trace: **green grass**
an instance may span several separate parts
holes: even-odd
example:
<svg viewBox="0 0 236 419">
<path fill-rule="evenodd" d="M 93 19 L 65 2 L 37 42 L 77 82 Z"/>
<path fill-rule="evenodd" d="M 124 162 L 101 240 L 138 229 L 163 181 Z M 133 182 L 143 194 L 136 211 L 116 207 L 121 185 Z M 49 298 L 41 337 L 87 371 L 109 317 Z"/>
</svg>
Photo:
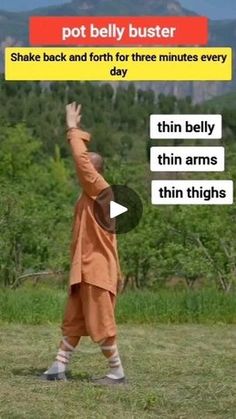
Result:
<svg viewBox="0 0 236 419">
<path fill-rule="evenodd" d="M 213 289 L 207 289 L 200 291 L 182 291 L 162 290 L 154 292 L 149 291 L 135 292 L 127 292 L 119 297 L 116 312 L 118 324 L 150 324 L 171 323 L 175 324 L 184 323 L 200 323 L 215 324 L 219 323 L 230 324 L 236 324 L 236 294 L 226 294 L 218 292 Z M 57 323 L 61 321 L 66 296 L 66 292 L 60 289 L 44 287 L 46 288 L 22 288 L 15 291 L 11 290 L 0 290 L 0 321 L 2 322 L 27 324 L 31 325 Z"/>
<path fill-rule="evenodd" d="M 106 363 L 96 346 L 85 341 L 74 355 L 71 366 L 73 380 L 65 383 L 42 383 L 37 377 L 53 360 L 60 335 L 59 329 L 52 325 L 38 326 L 3 325 L 0 330 L 1 359 L 0 366 L 0 419 L 47 419 L 51 418 L 100 419 L 141 419 L 146 418 L 171 419 L 236 419 L 236 389 L 235 380 L 236 326 L 232 325 L 213 326 L 199 325 L 119 326 L 119 346 L 124 365 L 130 384 L 124 388 L 94 388 L 87 379 L 94 373 L 100 375 L 106 371 Z"/>
</svg>

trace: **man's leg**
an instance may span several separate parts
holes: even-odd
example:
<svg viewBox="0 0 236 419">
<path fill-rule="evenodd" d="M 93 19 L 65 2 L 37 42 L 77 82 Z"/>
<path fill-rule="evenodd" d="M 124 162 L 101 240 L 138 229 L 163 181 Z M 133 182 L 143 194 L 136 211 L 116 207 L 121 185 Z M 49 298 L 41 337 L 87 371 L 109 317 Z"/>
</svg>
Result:
<svg viewBox="0 0 236 419">
<path fill-rule="evenodd" d="M 95 286 L 83 282 L 81 289 L 82 302 L 84 302 L 83 308 L 86 328 L 93 341 L 99 344 L 103 354 L 108 361 L 109 371 L 107 375 L 100 379 L 93 380 L 95 384 L 119 384 L 125 382 L 125 377 L 121 361 L 119 355 L 116 342 L 116 328 L 114 308 L 115 308 L 115 296 L 110 293 L 110 292 Z"/>
<path fill-rule="evenodd" d="M 83 316 L 80 295 L 80 286 L 74 286 L 71 290 L 67 303 L 62 327 L 63 338 L 60 343 L 58 352 L 55 360 L 49 369 L 44 373 L 42 378 L 50 381 L 55 380 L 66 380 L 66 373 L 72 355 L 82 336 L 86 335 L 86 333 Z"/>
<path fill-rule="evenodd" d="M 50 381 L 55 380 L 66 380 L 66 373 L 72 355 L 75 349 L 79 342 L 80 338 L 80 337 L 75 336 L 77 337 L 63 337 L 63 339 L 60 343 L 58 352 L 55 360 L 48 370 L 43 374 L 44 378 Z"/>
<path fill-rule="evenodd" d="M 107 358 L 110 370 L 106 377 L 111 378 L 109 379 L 119 380 L 125 377 L 124 372 L 118 350 L 116 340 L 116 336 L 105 339 L 107 340 L 101 342 L 100 345 L 103 355 Z"/>
</svg>

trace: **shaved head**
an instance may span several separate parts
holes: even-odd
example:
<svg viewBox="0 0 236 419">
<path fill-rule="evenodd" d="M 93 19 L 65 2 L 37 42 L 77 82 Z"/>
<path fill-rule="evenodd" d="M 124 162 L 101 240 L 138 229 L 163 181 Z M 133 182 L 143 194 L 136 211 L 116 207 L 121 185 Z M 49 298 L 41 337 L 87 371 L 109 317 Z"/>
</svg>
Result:
<svg viewBox="0 0 236 419">
<path fill-rule="evenodd" d="M 104 167 L 104 162 L 103 158 L 100 154 L 93 152 L 89 152 L 89 158 L 91 162 L 95 168 L 99 173 L 103 173 Z"/>
</svg>

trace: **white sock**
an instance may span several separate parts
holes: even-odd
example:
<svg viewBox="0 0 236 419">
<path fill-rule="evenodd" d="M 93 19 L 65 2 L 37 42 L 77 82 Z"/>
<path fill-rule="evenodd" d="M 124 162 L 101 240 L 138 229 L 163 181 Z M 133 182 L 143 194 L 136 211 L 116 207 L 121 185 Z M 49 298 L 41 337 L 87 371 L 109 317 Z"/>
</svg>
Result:
<svg viewBox="0 0 236 419">
<path fill-rule="evenodd" d="M 60 373 L 65 373 L 68 367 L 69 362 L 71 357 L 74 350 L 74 348 L 67 342 L 65 338 L 63 340 L 64 347 L 65 345 L 68 349 L 69 350 L 65 351 L 59 348 L 56 359 L 51 366 L 46 372 L 45 370 L 45 374 L 52 375 Z"/>
<path fill-rule="evenodd" d="M 121 363 L 118 367 L 114 368 L 110 368 L 110 372 L 107 374 L 105 375 L 108 377 L 112 379 L 119 379 L 124 377 L 125 375 L 124 376 L 124 371 Z"/>
<path fill-rule="evenodd" d="M 60 373 L 64 373 L 66 371 L 67 367 L 68 364 L 61 362 L 57 360 L 53 362 L 53 363 L 47 371 L 45 371 L 45 374 L 52 375 Z"/>
<path fill-rule="evenodd" d="M 125 376 L 118 350 L 116 345 L 112 345 L 114 346 L 101 346 L 101 349 L 104 351 L 114 351 L 114 353 L 108 358 L 109 368 L 110 366 L 110 371 L 106 376 L 112 379 L 119 379 L 124 377 Z"/>
</svg>

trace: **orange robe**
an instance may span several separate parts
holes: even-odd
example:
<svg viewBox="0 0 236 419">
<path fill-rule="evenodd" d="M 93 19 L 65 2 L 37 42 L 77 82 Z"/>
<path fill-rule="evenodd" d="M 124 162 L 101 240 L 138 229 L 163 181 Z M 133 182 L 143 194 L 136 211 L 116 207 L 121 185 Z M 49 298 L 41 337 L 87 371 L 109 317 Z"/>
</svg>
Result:
<svg viewBox="0 0 236 419">
<path fill-rule="evenodd" d="M 112 234 L 101 228 L 95 219 L 93 212 L 93 207 L 94 201 L 101 191 L 110 186 L 99 172 L 98 173 L 90 161 L 87 149 L 86 142 L 90 141 L 90 134 L 78 129 L 70 129 L 68 132 L 68 138 L 75 163 L 76 169 L 80 184 L 83 189 L 83 193 L 77 202 L 75 209 L 71 255 L 70 286 L 83 282 L 102 288 L 116 295 L 117 289 L 117 282 L 120 276 L 120 270 L 117 246 L 116 235 Z"/>
</svg>

